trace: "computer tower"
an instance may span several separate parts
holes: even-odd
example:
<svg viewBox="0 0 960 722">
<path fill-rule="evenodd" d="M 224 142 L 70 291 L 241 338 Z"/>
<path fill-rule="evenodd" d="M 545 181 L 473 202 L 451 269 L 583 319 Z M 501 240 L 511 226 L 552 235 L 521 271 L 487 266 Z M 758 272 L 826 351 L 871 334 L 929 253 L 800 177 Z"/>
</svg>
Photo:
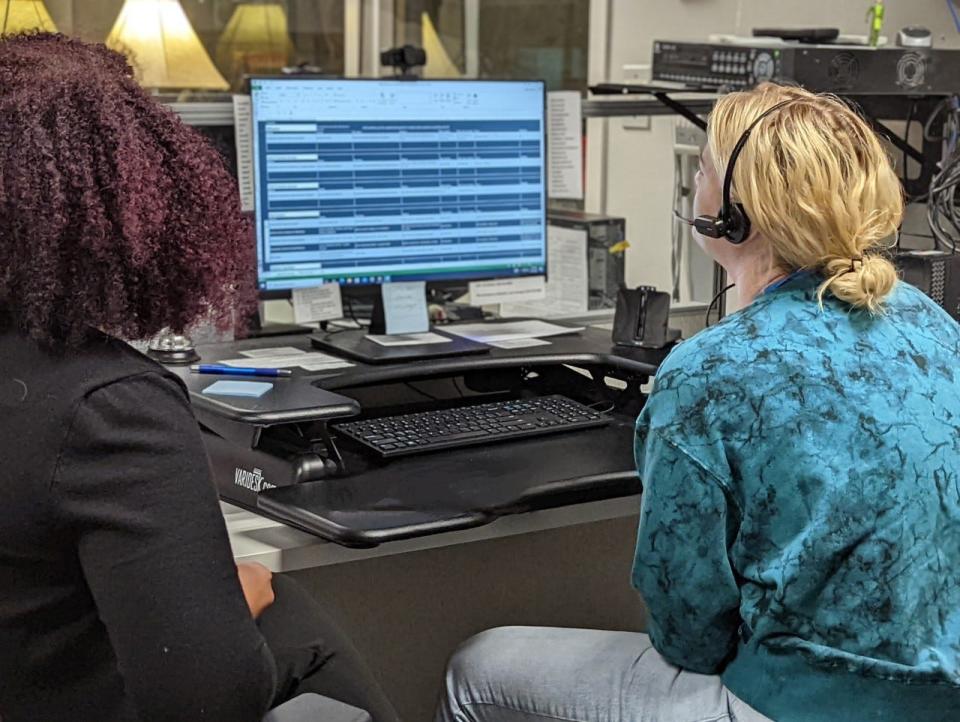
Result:
<svg viewBox="0 0 960 722">
<path fill-rule="evenodd" d="M 903 280 L 917 287 L 947 311 L 955 320 L 960 321 L 960 254 L 937 250 L 899 251 L 894 260 Z"/>
<path fill-rule="evenodd" d="M 548 223 L 552 225 L 583 230 L 587 236 L 587 255 L 585 260 L 588 268 L 588 310 L 615 308 L 618 290 L 625 282 L 625 252 L 628 247 L 625 237 L 625 218 L 615 217 L 578 211 L 551 209 L 548 213 Z"/>
</svg>

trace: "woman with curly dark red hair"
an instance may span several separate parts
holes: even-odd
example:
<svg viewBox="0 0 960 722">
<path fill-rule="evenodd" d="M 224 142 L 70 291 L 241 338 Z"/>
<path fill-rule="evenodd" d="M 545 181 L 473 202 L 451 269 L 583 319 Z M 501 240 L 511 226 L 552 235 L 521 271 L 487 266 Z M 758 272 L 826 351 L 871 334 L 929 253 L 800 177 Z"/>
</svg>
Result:
<svg viewBox="0 0 960 722">
<path fill-rule="evenodd" d="M 180 380 L 118 339 L 143 339 L 166 327 L 181 331 L 200 317 L 224 328 L 245 312 L 252 298 L 253 245 L 232 179 L 214 148 L 138 88 L 124 59 L 108 49 L 59 36 L 39 34 L 0 39 L 0 557 L 0 719 L 53 721 L 258 720 L 268 708 L 302 691 L 319 692 L 370 711 L 377 722 L 393 722 L 398 718 L 353 650 L 302 591 L 260 567 L 234 564 L 197 426 Z"/>
</svg>

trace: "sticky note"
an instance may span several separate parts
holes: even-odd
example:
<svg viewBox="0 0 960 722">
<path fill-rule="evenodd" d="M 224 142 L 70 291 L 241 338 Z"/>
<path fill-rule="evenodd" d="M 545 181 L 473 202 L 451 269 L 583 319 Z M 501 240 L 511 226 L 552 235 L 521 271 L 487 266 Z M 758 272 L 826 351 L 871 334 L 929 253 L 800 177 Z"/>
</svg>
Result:
<svg viewBox="0 0 960 722">
<path fill-rule="evenodd" d="M 266 382 L 238 381 L 228 380 L 219 380 L 201 390 L 204 395 L 216 395 L 240 397 L 254 398 L 258 398 L 262 396 L 273 388 L 273 384 Z"/>
<path fill-rule="evenodd" d="M 425 282 L 402 282 L 398 283 L 384 283 L 381 288 L 384 310 L 386 333 L 390 335 L 403 334 L 423 333 L 429 331 L 429 320 L 427 307 Z"/>
</svg>

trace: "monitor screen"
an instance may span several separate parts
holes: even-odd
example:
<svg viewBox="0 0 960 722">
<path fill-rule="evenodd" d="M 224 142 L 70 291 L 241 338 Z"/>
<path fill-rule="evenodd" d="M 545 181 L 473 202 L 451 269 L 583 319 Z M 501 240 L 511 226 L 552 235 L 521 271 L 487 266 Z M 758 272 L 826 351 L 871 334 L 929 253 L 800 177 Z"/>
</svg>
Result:
<svg viewBox="0 0 960 722">
<path fill-rule="evenodd" d="M 546 273 L 546 221 L 544 85 L 539 81 L 347 80 L 291 77 L 251 79 L 254 138 L 254 166 L 259 288 L 266 293 L 336 281 L 348 285 L 419 280 L 454 282 Z"/>
</svg>

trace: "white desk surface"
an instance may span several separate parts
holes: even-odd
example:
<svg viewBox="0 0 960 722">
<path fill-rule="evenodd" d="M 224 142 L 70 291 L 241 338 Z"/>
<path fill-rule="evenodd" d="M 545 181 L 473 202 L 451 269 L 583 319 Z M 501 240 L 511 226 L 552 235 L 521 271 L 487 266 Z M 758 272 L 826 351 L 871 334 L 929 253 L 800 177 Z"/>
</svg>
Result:
<svg viewBox="0 0 960 722">
<path fill-rule="evenodd" d="M 335 564 L 504 537 L 630 516 L 639 514 L 640 495 L 591 502 L 502 517 L 482 527 L 392 542 L 368 549 L 355 549 L 343 547 L 226 503 L 221 503 L 231 544 L 236 561 L 258 562 L 275 572 L 284 572 Z"/>
</svg>

